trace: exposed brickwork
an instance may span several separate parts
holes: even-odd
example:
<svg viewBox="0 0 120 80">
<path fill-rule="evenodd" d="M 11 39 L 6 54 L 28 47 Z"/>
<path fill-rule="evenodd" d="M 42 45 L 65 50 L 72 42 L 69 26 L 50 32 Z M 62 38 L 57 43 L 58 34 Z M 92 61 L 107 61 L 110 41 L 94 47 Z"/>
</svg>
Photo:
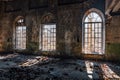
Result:
<svg viewBox="0 0 120 80">
<path fill-rule="evenodd" d="M 19 1 L 18 1 L 15 9 L 7 9 L 4 7 L 9 7 L 4 4 L 5 3 L 0 3 L 1 4 L 0 7 L 0 51 L 7 51 L 12 50 L 13 46 L 13 30 L 15 26 L 15 19 L 19 16 L 20 16 L 24 17 L 25 21 L 25 25 L 27 26 L 27 48 L 29 48 L 29 44 L 33 42 L 35 42 L 38 49 L 39 45 L 39 30 L 42 24 L 49 23 L 56 23 L 57 35 L 57 42 L 56 46 L 57 48 L 57 52 L 54 54 L 69 55 L 77 55 L 81 56 L 82 50 L 82 20 L 85 13 L 87 11 L 92 8 L 95 8 L 99 10 L 104 14 L 105 12 L 105 7 L 104 0 L 87 0 L 87 1 L 83 3 L 68 4 L 61 5 L 63 4 L 58 4 L 57 0 L 53 0 L 49 2 L 48 1 L 48 6 L 39 7 L 33 7 L 36 5 L 32 5 L 29 1 L 30 0 L 25 0 L 23 3 L 22 0 L 19 4 Z M 120 26 L 119 20 L 120 22 L 120 17 L 118 16 L 114 16 L 113 15 L 112 20 L 110 23 L 106 21 L 106 27 L 105 33 L 106 31 L 106 35 L 105 39 L 106 45 L 109 43 L 120 43 L 120 37 L 119 30 L 120 32 L 119 24 Z M 18 9 L 17 7 L 18 5 Z M 14 8 L 13 6 L 12 8 Z"/>
</svg>

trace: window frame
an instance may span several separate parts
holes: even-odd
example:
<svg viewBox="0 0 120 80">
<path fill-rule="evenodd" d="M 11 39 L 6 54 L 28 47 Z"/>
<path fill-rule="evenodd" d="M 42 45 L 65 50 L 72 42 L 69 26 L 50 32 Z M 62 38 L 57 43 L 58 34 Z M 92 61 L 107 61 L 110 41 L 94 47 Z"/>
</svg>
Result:
<svg viewBox="0 0 120 80">
<path fill-rule="evenodd" d="M 39 50 L 41 50 L 42 52 L 52 52 L 52 51 L 56 51 L 56 24 L 55 23 L 43 24 L 40 26 L 40 30 L 39 30 Z M 46 25 L 49 26 L 49 25 L 52 26 L 52 25 L 55 26 L 55 28 L 52 28 L 53 32 L 52 33 L 54 34 L 51 36 L 51 35 L 49 36 L 50 37 L 50 45 L 52 41 L 54 43 L 54 45 L 52 44 L 52 46 L 54 46 L 54 49 L 53 50 L 50 50 L 50 49 L 52 49 L 51 46 L 50 46 L 49 50 L 43 50 L 43 47 L 45 47 L 43 46 L 43 28 Z M 55 39 L 55 40 L 51 41 L 51 37 L 52 39 Z M 48 36 L 46 37 L 48 39 Z M 54 37 L 53 35 L 55 35 Z M 49 45 L 47 44 L 47 46 Z M 54 30 L 53 29 L 54 29 Z M 48 32 L 48 31 L 47 32 Z M 51 34 L 51 33 L 50 33 Z"/>
<path fill-rule="evenodd" d="M 105 22 L 103 13 L 99 10 L 95 8 L 91 8 L 93 9 L 90 9 L 84 14 L 82 22 L 82 53 L 87 54 L 96 54 L 101 55 L 105 53 Z M 99 15 L 102 20 L 102 23 L 101 21 L 102 24 L 101 25 L 102 29 L 101 27 L 102 30 L 100 34 L 103 35 L 101 37 L 102 41 L 101 46 L 102 48 L 101 53 L 92 53 L 92 51 L 88 53 L 85 53 L 85 49 L 84 51 L 85 47 L 85 23 L 95 23 L 93 22 L 85 22 L 86 17 L 91 13 L 93 12 Z M 98 23 L 99 23 L 99 22 L 98 21 Z M 98 34 L 98 33 L 97 32 L 97 34 Z M 95 40 L 95 39 L 94 38 L 94 40 Z M 94 45 L 94 47 L 95 47 L 95 46 Z"/>
<path fill-rule="evenodd" d="M 25 50 L 26 49 L 26 43 L 27 43 L 27 28 L 24 21 L 24 18 L 20 18 L 15 21 L 15 28 L 14 28 L 14 48 L 15 50 Z M 23 37 L 24 36 L 23 34 L 24 34 L 24 28 L 25 28 L 25 37 Z M 19 34 L 21 35 L 18 37 L 18 32 L 17 31 L 21 32 Z M 22 42 L 25 40 L 25 47 L 24 45 Z M 22 44 L 20 44 L 20 46 L 18 45 L 18 43 L 22 43 Z M 20 28 L 19 30 L 17 28 Z M 19 41 L 16 40 L 19 40 Z M 19 41 L 21 41 L 19 42 Z M 21 28 L 20 27 L 21 27 Z"/>
</svg>

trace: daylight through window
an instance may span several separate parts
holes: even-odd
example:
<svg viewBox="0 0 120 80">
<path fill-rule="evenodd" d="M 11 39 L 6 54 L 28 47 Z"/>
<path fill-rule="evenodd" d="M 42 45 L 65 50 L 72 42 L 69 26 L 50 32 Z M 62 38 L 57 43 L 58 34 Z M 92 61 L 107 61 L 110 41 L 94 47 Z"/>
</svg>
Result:
<svg viewBox="0 0 120 80">
<path fill-rule="evenodd" d="M 24 19 L 20 19 L 16 22 L 15 35 L 15 48 L 18 49 L 26 49 L 26 26 L 24 24 Z"/>
<path fill-rule="evenodd" d="M 41 32 L 40 37 L 41 38 L 40 41 L 40 47 L 42 50 L 43 51 L 52 51 L 56 50 L 56 25 L 55 24 L 45 25 L 47 24 L 43 25 L 40 31 Z"/>
<path fill-rule="evenodd" d="M 90 54 L 88 53 L 93 54 L 102 54 L 104 52 L 103 49 L 103 22 L 101 16 L 95 12 L 90 12 L 92 13 L 89 13 L 86 17 L 84 21 L 84 22 L 83 26 L 84 24 L 83 31 L 83 52 L 87 54 Z"/>
</svg>

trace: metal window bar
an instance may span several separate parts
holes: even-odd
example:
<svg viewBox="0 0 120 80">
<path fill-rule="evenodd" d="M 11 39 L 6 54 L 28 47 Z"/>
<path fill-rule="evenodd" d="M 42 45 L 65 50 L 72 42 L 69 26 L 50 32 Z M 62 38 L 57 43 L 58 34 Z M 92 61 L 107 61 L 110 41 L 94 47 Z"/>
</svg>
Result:
<svg viewBox="0 0 120 80">
<path fill-rule="evenodd" d="M 56 38 L 56 33 L 55 29 L 56 31 L 55 25 L 44 25 L 42 31 L 42 50 L 45 51 L 51 51 L 55 50 L 56 44 L 55 46 L 56 40 L 55 41 Z M 46 28 L 46 26 L 47 26 L 47 27 Z M 47 35 L 46 36 L 46 34 L 47 34 Z M 54 35 L 55 35 L 55 36 L 54 37 Z"/>
<path fill-rule="evenodd" d="M 103 42 L 103 33 L 102 32 L 103 31 L 102 22 L 86 22 L 84 24 L 85 27 L 84 27 L 84 37 L 83 40 L 84 40 L 84 43 L 83 46 L 84 46 L 85 52 L 87 52 L 89 50 L 92 51 L 92 46 L 94 50 L 93 51 L 96 52 L 96 46 L 99 49 L 101 48 L 101 51 L 103 47 L 103 43 L 102 42 Z M 102 41 L 99 42 L 99 44 L 95 42 L 97 40 L 99 41 L 99 40 L 102 40 Z M 101 35 L 101 37 L 100 36 L 96 37 L 96 35 Z M 97 32 L 95 30 L 97 28 Z M 86 45 L 90 45 L 86 47 Z M 95 25 L 96 23 L 98 26 Z M 101 25 L 100 27 L 99 24 Z M 94 25 L 93 27 L 92 25 Z M 101 27 L 101 29 L 99 29 Z M 85 32 L 86 30 L 87 32 Z M 87 48 L 88 50 L 86 50 Z M 87 29 L 86 26 L 87 26 Z M 90 28 L 91 27 L 91 29 Z M 94 29 L 92 30 L 92 29 Z M 92 33 L 94 33 L 92 34 Z M 100 43 L 102 43 L 100 44 Z M 100 31 L 101 30 L 101 31 Z M 92 41 L 93 41 L 93 42 Z M 101 52 L 102 52 L 102 51 Z"/>
<path fill-rule="evenodd" d="M 16 25 L 15 32 L 15 48 L 18 49 L 25 49 L 26 47 L 26 26 L 23 25 L 23 21 L 21 19 L 21 22 L 17 22 L 22 25 Z"/>
</svg>

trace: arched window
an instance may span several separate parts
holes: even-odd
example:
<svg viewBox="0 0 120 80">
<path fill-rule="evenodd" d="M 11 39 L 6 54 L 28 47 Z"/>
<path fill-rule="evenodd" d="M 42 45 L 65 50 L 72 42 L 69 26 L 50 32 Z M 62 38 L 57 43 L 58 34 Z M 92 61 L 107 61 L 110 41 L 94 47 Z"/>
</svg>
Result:
<svg viewBox="0 0 120 80">
<path fill-rule="evenodd" d="M 83 29 L 82 27 L 83 33 L 82 48 L 83 53 L 88 54 L 103 54 L 104 52 L 104 46 L 105 45 L 104 41 L 105 43 L 104 38 L 104 34 L 105 36 L 104 31 L 104 20 L 102 16 L 103 16 L 101 12 L 99 10 L 93 9 L 89 11 L 85 14 L 83 21 Z"/>
<path fill-rule="evenodd" d="M 19 18 L 15 23 L 15 49 L 26 49 L 26 27 L 24 23 L 24 19 L 23 18 Z"/>
<path fill-rule="evenodd" d="M 42 16 L 41 20 L 41 24 L 42 24 L 40 27 L 39 34 L 40 32 L 39 37 L 39 49 L 42 51 L 55 51 L 56 49 L 56 23 L 54 21 L 56 20 L 55 16 L 51 13 L 46 13 Z"/>
</svg>

